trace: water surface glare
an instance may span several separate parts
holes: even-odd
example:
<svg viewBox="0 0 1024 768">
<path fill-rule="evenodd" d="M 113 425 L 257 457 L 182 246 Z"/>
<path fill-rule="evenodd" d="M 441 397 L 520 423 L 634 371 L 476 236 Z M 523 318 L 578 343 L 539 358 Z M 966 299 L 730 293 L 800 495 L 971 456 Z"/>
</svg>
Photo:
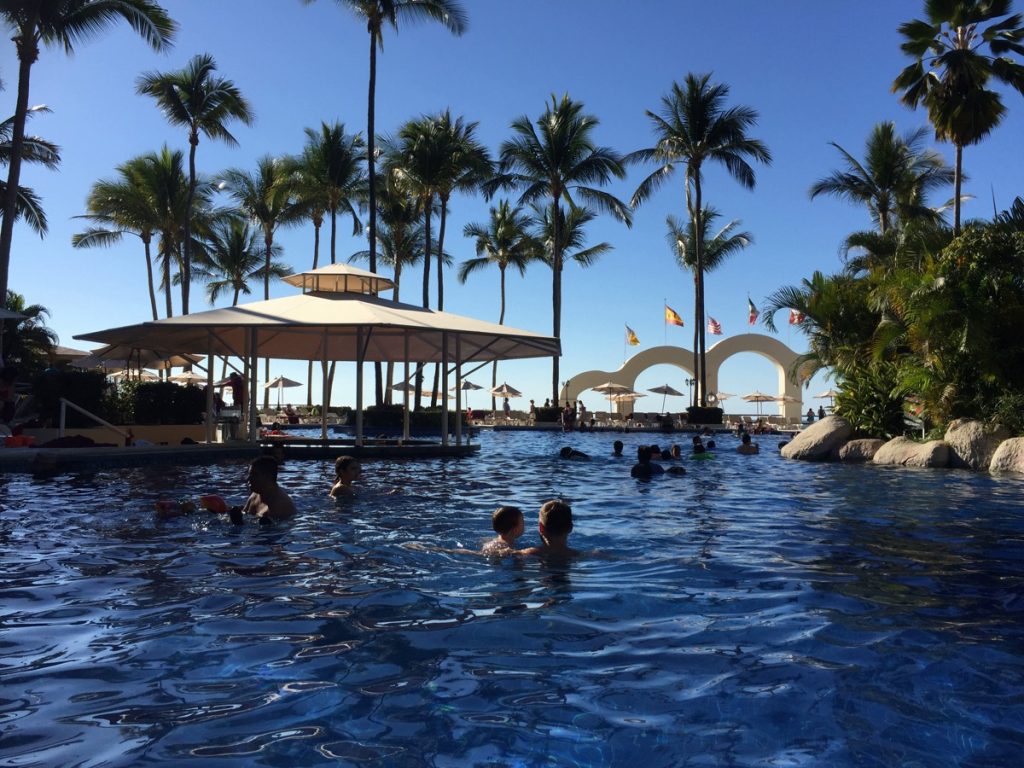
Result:
<svg viewBox="0 0 1024 768">
<path fill-rule="evenodd" d="M 0 477 L 0 766 L 131 766 L 158 763 L 227 766 L 830 766 L 1019 766 L 1024 749 L 1024 520 L 1020 480 L 960 472 L 805 464 L 779 459 L 773 437 L 760 437 L 763 455 L 738 457 L 735 437 L 722 437 L 714 460 L 682 462 L 689 474 L 639 482 L 628 477 L 633 460 L 610 457 L 611 441 L 667 443 L 669 435 L 483 434 L 483 453 L 471 459 L 367 463 L 359 495 L 336 503 L 325 497 L 334 468 L 326 462 L 289 462 L 280 477 L 301 511 L 294 524 L 266 530 L 200 515 L 166 522 L 153 519 L 153 500 L 217 492 L 240 502 L 245 471 L 241 464 L 106 471 L 36 481 L 24 476 Z M 536 509 L 553 496 L 567 499 L 575 512 L 574 547 L 601 552 L 569 563 L 510 557 L 500 560 L 408 548 L 407 544 L 478 548 L 490 535 L 490 514 L 499 503 L 517 503 L 528 514 L 523 546 L 537 544 Z M 590 462 L 559 460 L 556 449 L 568 443 L 594 456 Z"/>
</svg>

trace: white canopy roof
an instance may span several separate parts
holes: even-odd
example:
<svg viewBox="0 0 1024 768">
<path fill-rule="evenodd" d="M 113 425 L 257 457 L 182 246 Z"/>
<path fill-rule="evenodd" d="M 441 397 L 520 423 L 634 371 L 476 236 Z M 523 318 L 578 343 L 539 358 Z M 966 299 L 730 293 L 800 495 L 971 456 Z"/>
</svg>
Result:
<svg viewBox="0 0 1024 768">
<path fill-rule="evenodd" d="M 282 278 L 284 282 L 302 288 L 304 292 L 345 292 L 369 294 L 376 294 L 382 291 L 394 289 L 395 285 L 392 280 L 378 274 L 346 264 L 333 264 L 324 267 L 290 275 Z"/>
<path fill-rule="evenodd" d="M 555 338 L 445 312 L 439 312 L 387 300 L 365 293 L 311 291 L 301 294 L 78 335 L 76 339 L 132 346 L 168 353 L 205 353 L 241 355 L 246 347 L 247 331 L 256 329 L 256 355 L 260 357 L 308 360 L 357 360 L 357 340 L 361 332 L 365 361 L 404 361 L 405 338 L 408 333 L 408 360 L 422 362 L 456 361 L 456 335 L 460 341 L 460 361 L 487 361 L 560 355 L 560 342 Z M 442 355 L 442 336 L 449 334 L 447 355 Z"/>
</svg>

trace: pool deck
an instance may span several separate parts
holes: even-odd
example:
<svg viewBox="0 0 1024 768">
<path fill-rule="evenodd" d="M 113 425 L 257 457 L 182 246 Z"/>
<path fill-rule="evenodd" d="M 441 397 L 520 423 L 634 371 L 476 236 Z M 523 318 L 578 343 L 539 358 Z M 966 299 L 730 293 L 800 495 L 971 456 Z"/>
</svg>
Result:
<svg viewBox="0 0 1024 768">
<path fill-rule="evenodd" d="M 366 440 L 362 446 L 355 446 L 353 440 L 330 440 L 286 438 L 279 440 L 263 440 L 258 443 L 240 442 L 213 444 L 158 446 L 57 448 L 0 448 L 0 474 L 25 473 L 36 475 L 53 475 L 67 472 L 166 464 L 178 465 L 207 464 L 230 460 L 250 461 L 268 449 L 281 445 L 286 460 L 334 459 L 342 453 L 361 458 L 401 458 L 414 459 L 469 456 L 479 451 L 479 445 L 443 446 L 437 443 L 422 442 L 400 445 L 393 441 Z"/>
</svg>

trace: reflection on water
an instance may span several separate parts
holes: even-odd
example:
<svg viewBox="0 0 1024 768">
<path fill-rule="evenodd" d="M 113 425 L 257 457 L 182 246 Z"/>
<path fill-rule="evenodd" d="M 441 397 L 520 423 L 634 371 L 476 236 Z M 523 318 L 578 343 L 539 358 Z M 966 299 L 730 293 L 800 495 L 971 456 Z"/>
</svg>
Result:
<svg viewBox="0 0 1024 768">
<path fill-rule="evenodd" d="M 215 492 L 241 499 L 244 471 L 237 465 L 137 469 L 64 476 L 48 483 L 15 476 L 1 479 L 0 765 L 136 765 L 147 762 L 241 765 L 638 765 L 1016 766 L 1022 749 L 1024 530 L 1018 481 L 958 473 L 783 463 L 768 439 L 760 456 L 739 457 L 725 437 L 714 460 L 684 462 L 689 474 L 642 483 L 629 479 L 630 460 L 610 457 L 611 436 L 582 435 L 571 440 L 592 462 L 555 459 L 563 435 L 484 434 L 482 455 L 467 460 L 368 462 L 359 495 L 336 504 L 325 497 L 332 475 L 330 462 L 289 463 L 281 475 L 302 512 L 293 526 L 242 530 L 202 515 L 158 524 L 151 513 L 154 499 Z M 536 543 L 536 513 L 542 501 L 561 496 L 574 506 L 573 546 L 602 553 L 567 563 L 511 558 L 496 560 L 405 547 L 408 543 L 476 548 L 490 537 L 489 514 L 501 503 L 517 503 L 528 515 L 524 547 Z M 627 455 L 641 438 L 626 434 Z"/>
</svg>

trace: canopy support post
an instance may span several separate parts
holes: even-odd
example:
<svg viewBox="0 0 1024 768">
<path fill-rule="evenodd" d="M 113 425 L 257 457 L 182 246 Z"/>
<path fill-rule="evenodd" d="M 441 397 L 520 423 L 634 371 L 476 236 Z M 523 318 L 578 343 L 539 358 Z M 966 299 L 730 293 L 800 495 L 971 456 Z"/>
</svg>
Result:
<svg viewBox="0 0 1024 768">
<path fill-rule="evenodd" d="M 455 338 L 455 380 L 456 402 L 455 439 L 456 446 L 461 446 L 462 442 L 462 423 L 463 415 L 462 411 L 461 366 L 461 335 L 457 334 Z M 446 385 L 445 393 L 448 391 Z"/>
<path fill-rule="evenodd" d="M 258 375 L 258 365 L 257 350 L 258 332 L 254 326 L 249 332 L 250 339 L 249 348 L 250 359 L 249 370 L 250 378 L 247 384 L 249 397 L 248 402 L 248 410 L 249 438 L 250 442 L 257 442 L 259 434 L 258 394 L 256 390 Z"/>
<path fill-rule="evenodd" d="M 410 372 L 409 367 L 409 332 L 407 328 L 403 334 L 403 350 L 405 386 L 403 393 L 404 408 L 403 417 L 403 442 L 407 442 L 410 440 L 409 381 Z"/>
<path fill-rule="evenodd" d="M 442 367 L 441 390 L 441 446 L 447 446 L 449 441 L 448 422 L 448 412 L 449 412 L 447 400 L 448 380 L 448 334 L 446 331 L 442 333 Z"/>
<path fill-rule="evenodd" d="M 325 326 L 323 334 L 323 341 L 321 361 L 322 369 L 322 391 L 321 422 L 321 439 L 327 441 L 327 419 L 329 390 L 328 361 L 328 332 Z"/>
<path fill-rule="evenodd" d="M 356 329 L 356 426 L 355 445 L 361 447 L 363 444 L 363 364 L 364 360 L 363 337 L 363 327 L 359 325 Z"/>
<path fill-rule="evenodd" d="M 206 384 L 205 441 L 208 445 L 213 442 L 214 407 L 213 373 L 213 363 L 214 357 L 212 349 L 212 332 L 208 331 L 208 346 L 206 378 Z"/>
</svg>

